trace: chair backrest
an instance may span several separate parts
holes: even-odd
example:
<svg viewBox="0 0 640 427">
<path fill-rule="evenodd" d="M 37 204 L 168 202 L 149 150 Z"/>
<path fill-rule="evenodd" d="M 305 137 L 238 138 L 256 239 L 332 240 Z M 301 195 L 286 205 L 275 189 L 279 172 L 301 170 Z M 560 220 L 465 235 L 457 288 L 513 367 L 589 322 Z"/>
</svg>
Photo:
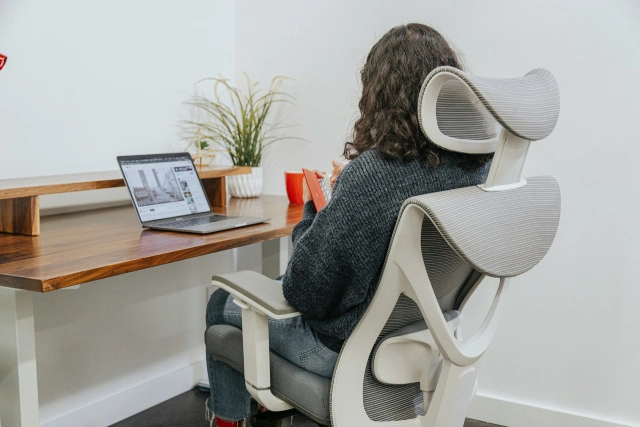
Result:
<svg viewBox="0 0 640 427">
<path fill-rule="evenodd" d="M 442 328 L 438 338 L 437 329 L 456 314 L 450 314 L 463 307 L 470 294 L 487 275 L 504 279 L 524 273 L 536 265 L 547 253 L 555 236 L 560 216 L 560 192 L 556 181 L 550 177 L 522 178 L 521 174 L 530 142 L 547 137 L 552 131 L 559 116 L 559 90 L 553 77 L 547 70 L 537 69 L 518 79 L 491 79 L 472 76 L 452 67 L 442 67 L 435 70 L 425 79 L 418 102 L 420 124 L 426 136 L 434 143 L 448 150 L 467 153 L 495 153 L 487 184 L 415 197 L 405 202 L 399 216 L 379 284 L 370 306 L 342 349 L 332 383 L 332 416 L 335 425 L 362 425 L 413 419 L 425 414 L 423 402 L 424 386 L 417 382 L 406 384 L 387 384 L 376 380 L 370 362 L 374 349 L 383 339 L 399 329 L 426 320 L 445 359 L 459 358 L 461 364 L 478 359 L 485 350 L 469 347 L 458 352 L 456 343 L 442 343 Z M 428 314 L 430 297 L 435 303 L 438 319 Z M 481 333 L 495 327 L 495 323 L 487 322 Z M 499 306 L 493 303 L 491 317 Z M 496 300 L 502 293 L 502 282 Z"/>
</svg>

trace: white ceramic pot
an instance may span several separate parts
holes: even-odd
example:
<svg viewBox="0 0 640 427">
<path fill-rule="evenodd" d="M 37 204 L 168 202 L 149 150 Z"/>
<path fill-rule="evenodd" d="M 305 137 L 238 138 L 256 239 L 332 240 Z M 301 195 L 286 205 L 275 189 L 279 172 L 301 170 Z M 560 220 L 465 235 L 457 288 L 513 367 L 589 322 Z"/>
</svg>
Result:
<svg viewBox="0 0 640 427">
<path fill-rule="evenodd" d="M 229 193 L 232 197 L 245 198 L 257 197 L 262 193 L 263 185 L 263 167 L 253 167 L 251 174 L 237 175 L 228 176 L 227 179 Z"/>
</svg>

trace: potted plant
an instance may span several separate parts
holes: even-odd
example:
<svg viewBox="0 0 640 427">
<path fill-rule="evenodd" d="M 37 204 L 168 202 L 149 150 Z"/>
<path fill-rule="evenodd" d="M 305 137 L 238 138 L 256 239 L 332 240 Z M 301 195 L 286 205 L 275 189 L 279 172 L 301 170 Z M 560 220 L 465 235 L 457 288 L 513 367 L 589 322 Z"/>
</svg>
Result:
<svg viewBox="0 0 640 427">
<path fill-rule="evenodd" d="M 202 135 L 200 128 L 196 128 L 194 132 L 193 128 L 188 130 L 188 135 L 184 139 L 188 141 L 186 147 L 181 151 L 186 151 L 190 153 L 197 167 L 209 166 L 216 156 L 217 152 L 224 151 L 217 149 L 213 149 L 207 140 Z"/>
<path fill-rule="evenodd" d="M 261 194 L 263 181 L 262 159 L 265 149 L 275 142 L 290 138 L 277 132 L 287 126 L 281 121 L 273 123 L 268 120 L 274 103 L 291 102 L 293 97 L 279 90 L 286 77 L 278 76 L 273 78 L 266 93 L 258 89 L 258 83 L 254 83 L 245 73 L 245 83 L 244 88 L 232 86 L 227 78 L 208 78 L 197 83 L 213 82 L 211 98 L 196 92 L 192 99 L 185 102 L 199 118 L 183 122 L 195 137 L 196 145 L 202 148 L 203 143 L 220 146 L 227 154 L 235 166 L 252 166 L 252 174 L 231 176 L 227 178 L 229 194 L 234 197 L 255 197 Z"/>
</svg>

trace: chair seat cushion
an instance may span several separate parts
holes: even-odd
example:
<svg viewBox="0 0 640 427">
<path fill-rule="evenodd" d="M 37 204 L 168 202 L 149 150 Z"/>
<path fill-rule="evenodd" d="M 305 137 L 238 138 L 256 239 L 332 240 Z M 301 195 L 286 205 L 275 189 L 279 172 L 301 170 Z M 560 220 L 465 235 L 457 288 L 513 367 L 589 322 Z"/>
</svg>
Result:
<svg viewBox="0 0 640 427">
<path fill-rule="evenodd" d="M 282 399 L 319 424 L 330 426 L 330 394 L 331 380 L 311 373 L 293 364 L 271 351 L 270 356 L 271 372 L 271 390 L 274 395 Z M 214 360 L 226 363 L 238 371 L 244 373 L 242 330 L 234 326 L 226 325 L 213 325 L 206 330 L 205 341 L 207 350 Z"/>
</svg>

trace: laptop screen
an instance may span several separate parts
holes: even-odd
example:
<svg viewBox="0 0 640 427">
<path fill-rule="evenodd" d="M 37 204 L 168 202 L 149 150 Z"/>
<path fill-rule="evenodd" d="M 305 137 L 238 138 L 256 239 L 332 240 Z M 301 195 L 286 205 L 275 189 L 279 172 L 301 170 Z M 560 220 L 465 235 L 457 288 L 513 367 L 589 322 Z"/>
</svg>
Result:
<svg viewBox="0 0 640 427">
<path fill-rule="evenodd" d="M 137 156 L 123 156 L 118 159 L 124 178 L 141 221 L 146 222 L 201 213 L 211 212 L 210 206 L 190 156 L 187 152 L 155 155 Z"/>
</svg>

